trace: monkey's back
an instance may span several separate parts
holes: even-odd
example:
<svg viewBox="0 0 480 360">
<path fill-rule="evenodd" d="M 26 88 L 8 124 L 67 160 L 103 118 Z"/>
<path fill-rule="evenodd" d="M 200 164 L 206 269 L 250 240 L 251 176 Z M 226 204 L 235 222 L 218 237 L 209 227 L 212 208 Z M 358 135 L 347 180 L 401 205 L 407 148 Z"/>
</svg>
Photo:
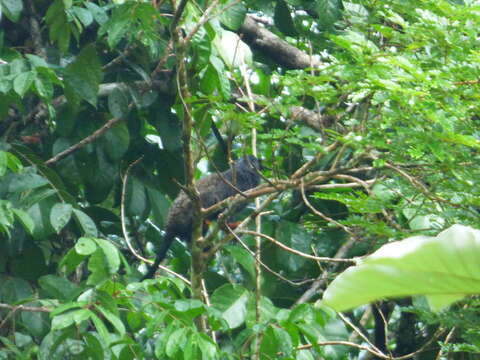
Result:
<svg viewBox="0 0 480 360">
<path fill-rule="evenodd" d="M 221 174 L 215 173 L 201 179 L 195 184 L 200 195 L 200 201 L 203 208 L 207 208 L 233 195 L 238 193 L 230 184 L 231 184 L 241 191 L 246 191 L 258 185 L 260 178 L 258 173 L 259 163 L 255 157 L 251 156 L 250 157 L 241 159 L 236 162 L 234 172 L 231 168 Z M 187 242 L 191 240 L 193 216 L 193 209 L 191 200 L 184 191 L 181 191 L 172 204 L 167 217 L 166 233 L 178 237 Z M 218 213 L 210 215 L 210 219 L 216 217 Z"/>
</svg>

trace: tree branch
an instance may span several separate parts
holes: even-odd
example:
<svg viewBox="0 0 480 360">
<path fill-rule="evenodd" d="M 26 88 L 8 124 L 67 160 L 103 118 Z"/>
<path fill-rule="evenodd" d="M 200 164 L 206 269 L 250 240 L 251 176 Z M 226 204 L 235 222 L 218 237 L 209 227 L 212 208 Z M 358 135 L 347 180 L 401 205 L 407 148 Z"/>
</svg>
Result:
<svg viewBox="0 0 480 360">
<path fill-rule="evenodd" d="M 319 67 L 322 63 L 313 57 L 297 48 L 261 26 L 251 17 L 247 15 L 244 22 L 239 31 L 246 43 L 262 52 L 267 56 L 273 59 L 279 66 L 283 66 L 289 69 L 302 69 L 310 67 Z"/>
</svg>

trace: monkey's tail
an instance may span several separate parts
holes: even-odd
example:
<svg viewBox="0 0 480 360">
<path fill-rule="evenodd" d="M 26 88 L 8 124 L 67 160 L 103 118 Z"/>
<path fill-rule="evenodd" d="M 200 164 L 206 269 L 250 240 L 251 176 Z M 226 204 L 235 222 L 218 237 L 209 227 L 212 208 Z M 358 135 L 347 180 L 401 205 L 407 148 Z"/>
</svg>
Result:
<svg viewBox="0 0 480 360">
<path fill-rule="evenodd" d="M 153 264 L 149 269 L 147 273 L 142 277 L 141 281 L 152 278 L 157 270 L 160 264 L 166 256 L 167 252 L 171 245 L 174 239 L 172 235 L 167 233 L 164 238 L 161 246 L 158 252 L 155 260 Z"/>
</svg>

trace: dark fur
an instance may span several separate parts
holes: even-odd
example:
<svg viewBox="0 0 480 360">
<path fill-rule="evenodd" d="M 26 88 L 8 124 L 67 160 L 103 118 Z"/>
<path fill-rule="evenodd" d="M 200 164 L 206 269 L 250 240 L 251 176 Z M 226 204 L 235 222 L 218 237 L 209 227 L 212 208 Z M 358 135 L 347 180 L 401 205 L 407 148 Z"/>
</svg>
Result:
<svg viewBox="0 0 480 360">
<path fill-rule="evenodd" d="M 245 191 L 253 188 L 258 185 L 260 178 L 258 171 L 260 166 L 258 159 L 252 155 L 248 155 L 236 161 L 234 165 L 234 169 L 230 169 L 222 173 L 221 177 L 217 172 L 199 180 L 196 184 L 197 189 L 200 195 L 201 204 L 203 208 L 207 208 L 237 193 L 235 189 L 222 179 L 222 177 L 235 186 L 239 191 Z M 182 191 L 181 191 L 171 206 L 168 214 L 165 232 L 165 236 L 154 263 L 142 280 L 153 277 L 160 263 L 164 258 L 174 239 L 177 237 L 187 242 L 191 242 L 193 211 L 190 198 Z M 219 214 L 217 213 L 210 216 L 209 219 L 215 218 Z"/>
</svg>

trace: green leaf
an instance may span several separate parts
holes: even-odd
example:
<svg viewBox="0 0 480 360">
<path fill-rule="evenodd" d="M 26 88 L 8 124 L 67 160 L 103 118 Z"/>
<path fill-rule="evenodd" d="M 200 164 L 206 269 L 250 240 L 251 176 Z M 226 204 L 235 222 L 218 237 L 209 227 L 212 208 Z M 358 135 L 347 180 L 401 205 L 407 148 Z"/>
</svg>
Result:
<svg viewBox="0 0 480 360">
<path fill-rule="evenodd" d="M 331 284 L 324 293 L 323 302 L 338 311 L 342 311 L 383 298 L 408 296 L 413 295 L 425 295 L 433 309 L 438 310 L 468 295 L 480 293 L 480 264 L 478 260 L 480 253 L 480 231 L 461 225 L 455 225 L 440 233 L 437 237 L 416 236 L 387 244 L 365 259 L 359 265 L 351 267 L 337 277 Z"/>
<path fill-rule="evenodd" d="M 204 304 L 200 301 L 196 299 L 182 299 L 175 301 L 174 305 L 175 309 L 176 310 L 185 314 L 191 317 L 192 319 L 196 317 L 205 312 L 205 308 Z"/>
<path fill-rule="evenodd" d="M 187 343 L 184 348 L 183 355 L 185 359 L 197 359 L 201 358 L 200 355 L 200 350 L 198 347 L 198 343 L 196 334 L 193 336 L 188 337 Z"/>
<path fill-rule="evenodd" d="M 86 255 L 90 255 L 93 253 L 97 250 L 97 244 L 95 240 L 90 238 L 82 237 L 76 242 L 75 249 L 78 254 L 88 256 Z"/>
<path fill-rule="evenodd" d="M 262 358 L 275 358 L 281 348 L 280 346 L 281 344 L 275 333 L 273 325 L 269 325 L 266 330 L 263 334 L 260 349 L 260 351 Z"/>
<path fill-rule="evenodd" d="M 278 310 L 277 309 L 269 298 L 262 296 L 260 303 L 260 313 L 261 317 L 260 322 L 262 323 L 266 323 L 274 319 L 275 319 Z M 246 317 L 247 326 L 251 327 L 258 323 L 256 316 L 256 309 L 257 305 L 255 300 L 253 297 L 249 297 L 247 305 L 247 319 Z"/>
<path fill-rule="evenodd" d="M 25 347 L 31 344 L 32 344 L 33 340 L 31 336 L 19 333 L 20 332 L 15 332 L 15 343 L 19 348 Z"/>
<path fill-rule="evenodd" d="M 142 327 L 143 319 L 143 315 L 137 312 L 128 312 L 127 317 L 127 322 L 129 327 L 134 331 L 140 330 L 140 328 Z"/>
<path fill-rule="evenodd" d="M 90 333 L 83 333 L 83 336 L 88 347 L 89 354 L 91 355 L 93 360 L 103 360 L 106 358 L 102 345 L 99 340 L 96 336 Z"/>
<path fill-rule="evenodd" d="M 52 226 L 50 222 L 50 215 L 51 209 L 54 204 L 54 199 L 50 197 L 49 198 L 45 198 L 31 206 L 27 211 L 28 215 L 30 216 L 33 221 L 35 225 L 33 228 L 33 237 L 36 239 L 42 239 L 46 237 L 55 233 L 55 230 Z"/>
<path fill-rule="evenodd" d="M 8 19 L 9 19 L 13 22 L 17 22 L 20 18 L 21 13 L 23 9 L 23 1 L 21 0 L 0 0 L 0 15 L 3 10 L 5 14 Z"/>
<path fill-rule="evenodd" d="M 48 184 L 48 180 L 41 176 L 31 171 L 29 171 L 22 174 L 16 174 L 13 176 L 8 188 L 9 192 L 22 192 L 28 190 L 32 190 L 42 186 Z"/>
<path fill-rule="evenodd" d="M 44 70 L 40 68 L 38 71 L 37 75 L 34 80 L 34 84 L 37 94 L 41 97 L 45 99 L 51 99 L 53 96 L 54 91 L 53 84 L 53 83 L 50 76 Z"/>
<path fill-rule="evenodd" d="M 287 221 L 281 221 L 276 230 L 276 236 L 277 240 L 294 249 L 306 253 L 311 253 L 310 246 L 312 242 L 311 235 L 303 228 L 298 224 Z M 289 268 L 292 271 L 297 271 L 306 263 L 306 259 L 282 250 L 278 248 L 278 255 L 279 261 Z"/>
<path fill-rule="evenodd" d="M 114 274 L 118 271 L 120 264 L 120 257 L 117 248 L 110 242 L 106 240 L 100 239 L 95 239 L 95 240 L 101 249 L 105 257 L 106 261 L 110 274 Z"/>
<path fill-rule="evenodd" d="M 20 160 L 14 155 L 10 153 L 7 153 L 7 166 L 12 172 L 16 172 L 16 173 L 22 170 L 23 168 L 23 166 Z"/>
<path fill-rule="evenodd" d="M 97 331 L 98 332 L 103 343 L 107 344 L 109 343 L 110 335 L 107 328 L 100 318 L 93 313 L 92 312 L 91 319 L 94 324 Z"/>
<path fill-rule="evenodd" d="M 255 279 L 255 260 L 246 249 L 237 246 L 231 245 L 233 246 L 226 246 L 225 248 L 230 254 L 247 272 L 250 276 L 251 280 Z"/>
<path fill-rule="evenodd" d="M 88 304 L 89 303 L 83 301 L 81 302 L 70 302 L 59 305 L 54 308 L 50 314 L 51 318 L 52 317 L 59 315 L 72 309 L 77 309 L 82 308 L 87 306 Z"/>
<path fill-rule="evenodd" d="M 241 40 L 239 36 L 235 33 L 228 31 L 222 31 L 217 34 L 214 40 L 214 45 L 216 46 L 218 53 L 222 58 L 226 65 L 230 68 L 243 66 L 243 65 L 252 63 L 252 53 L 249 46 Z M 212 65 L 216 67 L 215 63 L 211 61 Z"/>
<path fill-rule="evenodd" d="M 313 7 L 317 13 L 319 17 L 318 18 L 318 23 L 321 29 L 327 29 L 333 26 L 334 23 L 339 20 L 342 14 L 343 5 L 341 0 L 316 0 L 312 2 Z"/>
<path fill-rule="evenodd" d="M 297 34 L 290 10 L 287 4 L 282 0 L 278 0 L 276 3 L 274 17 L 275 26 L 284 34 L 288 36 L 296 36 Z"/>
<path fill-rule="evenodd" d="M 96 22 L 100 24 L 101 25 L 108 21 L 108 16 L 103 8 L 98 6 L 98 5 L 91 2 L 86 2 L 88 3 L 84 3 L 84 4 L 89 10 L 93 16 Z"/>
<path fill-rule="evenodd" d="M 229 80 L 226 74 L 225 66 L 221 60 L 217 57 L 212 55 L 209 59 L 212 66 L 213 66 L 217 73 L 219 88 L 218 90 L 225 100 L 231 98 L 231 88 Z M 233 59 L 227 60 L 229 61 Z M 225 57 L 224 60 L 225 62 Z"/>
<path fill-rule="evenodd" d="M 32 298 L 33 294 L 33 291 L 29 283 L 25 280 L 20 278 L 11 277 L 6 279 L 1 282 L 0 293 L 4 302 L 9 303 L 14 303 L 23 300 Z"/>
<path fill-rule="evenodd" d="M 177 352 L 182 350 L 186 343 L 188 330 L 187 328 L 179 328 L 173 332 L 168 338 L 165 351 L 168 357 L 174 357 Z"/>
<path fill-rule="evenodd" d="M 12 211 L 17 219 L 22 225 L 28 233 L 33 234 L 34 230 L 35 224 L 33 220 L 29 215 L 28 213 L 22 210 L 18 209 L 12 209 Z"/>
<path fill-rule="evenodd" d="M 98 33 L 101 35 L 108 33 L 108 44 L 110 48 L 115 48 L 124 35 L 128 33 L 131 29 L 131 22 L 135 21 L 135 17 L 131 13 L 135 11 L 131 9 L 133 3 L 126 3 L 116 7 L 112 13 L 111 17 L 107 21 L 103 23 Z"/>
<path fill-rule="evenodd" d="M 82 308 L 82 309 L 73 310 L 53 317 L 52 322 L 52 330 L 60 330 L 64 328 L 68 327 L 74 324 L 78 325 L 85 321 L 89 319 L 93 314 L 91 310 Z"/>
<path fill-rule="evenodd" d="M 74 7 L 71 7 L 71 11 L 76 15 L 83 25 L 84 27 L 88 27 L 93 21 L 93 16 L 90 11 L 81 7 L 76 6 L 72 6 Z"/>
<path fill-rule="evenodd" d="M 234 31 L 238 30 L 243 24 L 246 15 L 247 9 L 243 3 L 238 3 L 233 6 L 227 5 L 228 9 L 222 12 L 220 19 L 221 23 L 231 30 Z"/>
<path fill-rule="evenodd" d="M 155 125 L 162 140 L 162 143 L 166 150 L 173 152 L 171 153 L 178 151 L 181 147 L 181 127 L 178 119 L 168 114 L 162 113 L 161 108 L 159 105 L 152 107 L 151 113 L 156 120 L 157 121 Z"/>
<path fill-rule="evenodd" d="M 109 94 L 108 99 L 108 105 L 110 113 L 115 117 L 118 118 L 124 117 L 128 114 L 129 108 L 128 96 L 120 89 L 116 88 L 113 92 Z"/>
<path fill-rule="evenodd" d="M 77 291 L 78 287 L 65 278 L 54 275 L 46 275 L 39 278 L 38 283 L 43 290 L 50 296 L 53 298 L 67 300 L 71 300 L 71 296 Z"/>
<path fill-rule="evenodd" d="M 104 139 L 105 149 L 106 153 L 110 159 L 115 160 L 121 159 L 127 151 L 130 143 L 130 136 L 128 128 L 126 122 L 120 122 L 115 125 L 104 135 Z"/>
<path fill-rule="evenodd" d="M 118 316 L 109 311 L 105 308 L 99 305 L 94 306 L 99 310 L 99 311 L 113 326 L 116 329 L 120 336 L 124 336 L 126 332 L 125 326 L 124 326 L 122 322 Z"/>
<path fill-rule="evenodd" d="M 29 71 L 20 74 L 16 76 L 13 82 L 13 88 L 16 93 L 20 96 L 23 97 L 28 90 L 29 90 L 36 76 L 35 72 Z"/>
<path fill-rule="evenodd" d="M 49 68 L 47 62 L 43 58 L 33 54 L 26 54 L 25 56 L 29 61 L 32 66 L 36 68 L 39 67 Z"/>
<path fill-rule="evenodd" d="M 47 266 L 44 254 L 40 248 L 41 247 L 36 246 L 34 242 L 29 242 L 22 251 L 21 256 L 16 257 L 10 261 L 10 269 L 13 275 L 31 281 L 36 281 L 39 277 L 48 273 L 49 269 Z"/>
<path fill-rule="evenodd" d="M 5 200 L 0 200 L 0 227 L 3 231 L 8 233 L 10 228 L 13 226 L 14 219 L 14 215 L 12 211 L 12 206 L 10 202 Z"/>
<path fill-rule="evenodd" d="M 96 107 L 99 87 L 102 76 L 101 64 L 96 52 L 95 46 L 92 44 L 86 46 L 80 53 L 74 61 L 68 65 L 65 71 L 65 81 L 68 86 L 83 99 L 90 103 L 92 105 Z"/>
<path fill-rule="evenodd" d="M 50 215 L 50 221 L 53 227 L 58 234 L 70 220 L 71 216 L 73 210 L 72 205 L 65 203 L 56 203 L 52 208 Z"/>
<path fill-rule="evenodd" d="M 76 269 L 78 265 L 80 265 L 85 258 L 85 255 L 80 255 L 76 250 L 76 248 L 71 248 L 67 253 L 62 259 L 59 264 L 58 268 L 65 272 L 66 275 L 68 275 L 74 271 Z"/>
<path fill-rule="evenodd" d="M 144 184 L 134 176 L 130 176 L 128 180 L 126 197 L 125 204 L 126 208 L 129 214 L 142 217 L 146 217 L 150 208 L 146 191 Z"/>
<path fill-rule="evenodd" d="M 76 311 L 71 311 L 66 313 L 58 315 L 53 317 L 51 324 L 52 331 L 53 330 L 60 330 L 74 324 L 75 323 L 75 319 L 74 319 Z"/>
<path fill-rule="evenodd" d="M 214 359 L 218 358 L 217 348 L 216 345 L 209 336 L 203 333 L 199 333 L 197 334 L 198 342 L 198 346 L 202 353 L 202 359 Z"/>
<path fill-rule="evenodd" d="M 77 209 L 73 209 L 73 213 L 75 217 L 76 220 L 86 236 L 91 236 L 96 237 L 98 233 L 97 227 L 93 221 L 88 215 L 81 211 Z"/>
<path fill-rule="evenodd" d="M 160 191 L 147 187 L 147 193 L 149 201 L 151 205 L 151 215 L 152 219 L 156 225 L 162 228 L 166 222 L 169 206 L 170 208 L 170 203 L 164 195 Z"/>
<path fill-rule="evenodd" d="M 118 163 L 108 160 L 104 146 L 98 146 L 96 149 L 96 156 L 89 156 L 87 161 L 82 166 L 78 168 L 86 184 L 85 194 L 88 201 L 94 204 L 102 202 L 108 197 L 111 190 L 118 175 Z M 97 170 L 101 168 L 101 172 Z M 119 150 L 122 151 L 121 147 Z"/>
<path fill-rule="evenodd" d="M 2 177 L 6 174 L 7 168 L 7 162 L 8 160 L 7 153 L 3 151 L 0 151 L 0 177 Z"/>
<path fill-rule="evenodd" d="M 206 94 L 214 94 L 219 85 L 219 81 L 217 72 L 213 66 L 209 65 L 203 73 L 202 71 L 202 76 L 200 84 L 200 88 L 203 93 Z"/>
<path fill-rule="evenodd" d="M 104 282 L 110 278 L 110 276 L 107 265 L 105 263 L 105 257 L 102 251 L 98 250 L 93 253 L 90 257 L 88 263 L 88 269 L 91 273 L 87 280 L 87 284 L 96 286 Z"/>
<path fill-rule="evenodd" d="M 242 287 L 229 284 L 226 284 L 215 290 L 211 298 L 211 302 L 213 306 L 222 312 L 222 318 L 226 320 L 231 329 L 238 327 L 244 323 L 247 311 L 246 306 L 248 299 L 248 291 Z"/>
</svg>

